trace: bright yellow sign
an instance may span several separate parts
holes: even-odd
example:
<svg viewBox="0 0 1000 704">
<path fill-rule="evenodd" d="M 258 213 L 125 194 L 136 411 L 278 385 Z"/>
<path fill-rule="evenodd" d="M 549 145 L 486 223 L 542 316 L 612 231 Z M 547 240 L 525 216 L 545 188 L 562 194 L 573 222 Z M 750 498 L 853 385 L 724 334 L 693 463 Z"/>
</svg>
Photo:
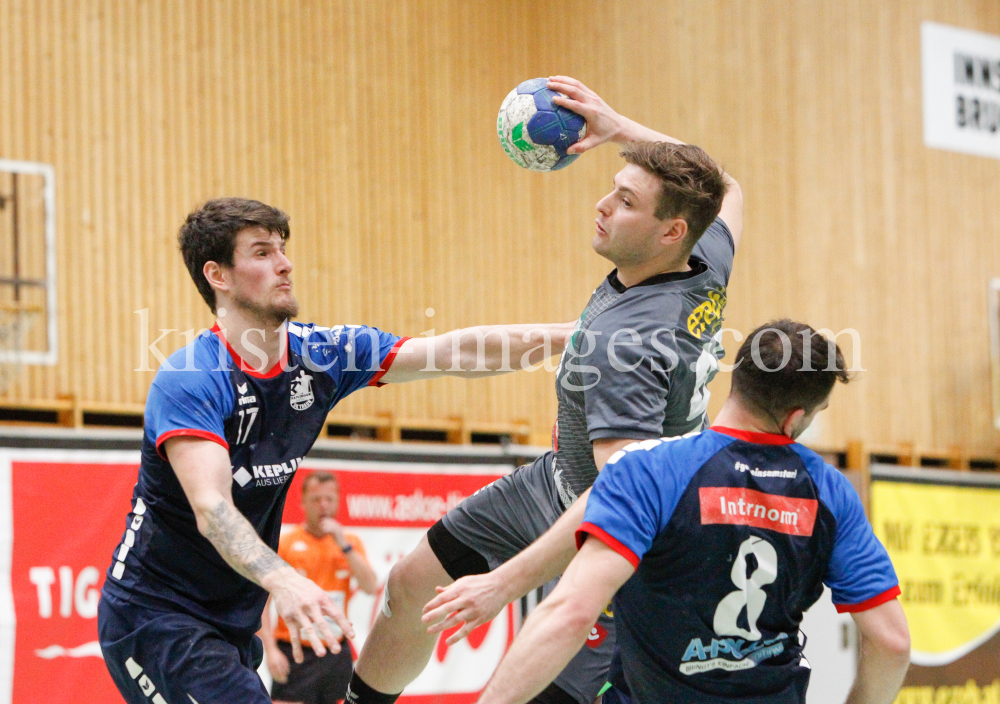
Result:
<svg viewBox="0 0 1000 704">
<path fill-rule="evenodd" d="M 931 666 L 944 664 L 960 657 L 1000 629 L 1000 489 L 874 481 L 871 486 L 871 518 L 875 533 L 888 551 L 899 578 L 902 593 L 900 598 L 910 626 L 914 663 Z"/>
</svg>

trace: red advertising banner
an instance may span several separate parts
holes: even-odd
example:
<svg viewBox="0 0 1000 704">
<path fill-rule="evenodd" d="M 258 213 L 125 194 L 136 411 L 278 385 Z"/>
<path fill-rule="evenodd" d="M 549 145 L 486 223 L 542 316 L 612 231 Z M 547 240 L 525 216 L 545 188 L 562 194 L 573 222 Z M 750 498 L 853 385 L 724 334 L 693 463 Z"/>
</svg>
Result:
<svg viewBox="0 0 1000 704">
<path fill-rule="evenodd" d="M 138 468 L 138 452 L 0 450 L 0 704 L 71 704 L 122 702 L 104 666 L 97 640 L 97 604 L 113 549 L 121 539 Z M 381 592 L 392 565 L 415 546 L 427 529 L 451 507 L 510 469 L 504 465 L 434 465 L 417 463 L 306 461 L 296 474 L 318 469 L 336 472 L 341 484 L 341 505 L 337 519 L 361 539 L 378 578 L 379 592 L 374 596 L 357 593 L 347 608 L 359 636 L 352 645 L 359 651 L 381 603 Z M 476 630 L 467 640 L 448 648 L 441 639 L 427 670 L 407 689 L 401 701 L 413 704 L 461 704 L 474 701 L 514 637 L 513 611 L 510 607 L 500 617 Z M 302 520 L 300 501 L 302 476 L 296 476 L 290 488 L 283 522 L 290 525 Z"/>
<path fill-rule="evenodd" d="M 117 702 L 122 700 L 104 667 L 97 639 L 96 615 L 99 596 L 113 548 L 121 538 L 139 463 L 67 462 L 14 461 L 10 462 L 13 536 L 10 581 L 16 619 L 13 671 L 13 703 L 75 704 L 82 701 Z"/>
</svg>

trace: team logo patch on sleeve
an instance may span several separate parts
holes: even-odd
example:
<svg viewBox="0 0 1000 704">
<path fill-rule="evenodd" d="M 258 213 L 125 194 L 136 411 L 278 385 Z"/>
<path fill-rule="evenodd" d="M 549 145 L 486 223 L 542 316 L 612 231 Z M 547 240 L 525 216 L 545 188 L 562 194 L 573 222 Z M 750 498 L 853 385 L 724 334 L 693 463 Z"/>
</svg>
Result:
<svg viewBox="0 0 1000 704">
<path fill-rule="evenodd" d="M 747 525 L 796 536 L 812 536 L 819 502 L 812 499 L 801 499 L 769 494 L 748 489 L 727 487 L 701 487 L 699 493 L 702 525 L 718 524 Z"/>
</svg>

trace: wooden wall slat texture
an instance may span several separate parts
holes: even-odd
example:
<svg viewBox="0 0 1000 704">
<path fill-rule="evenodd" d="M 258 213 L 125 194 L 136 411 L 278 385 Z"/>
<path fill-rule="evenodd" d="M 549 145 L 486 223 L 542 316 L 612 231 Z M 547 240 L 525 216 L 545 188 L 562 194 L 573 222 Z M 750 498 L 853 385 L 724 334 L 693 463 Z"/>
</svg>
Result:
<svg viewBox="0 0 1000 704">
<path fill-rule="evenodd" d="M 371 324 L 406 335 L 475 324 L 573 319 L 609 266 L 589 250 L 595 204 L 621 163 L 612 147 L 601 147 L 561 173 L 540 175 L 515 168 L 496 144 L 494 121 L 500 101 L 521 79 L 557 73 L 573 74 L 592 86 L 623 114 L 706 148 L 741 182 L 747 201 L 747 228 L 731 282 L 726 325 L 744 332 L 769 319 L 789 315 L 832 330 L 857 329 L 865 373 L 837 395 L 822 419 L 822 441 L 914 442 L 993 453 L 998 441 L 991 423 L 986 295 L 988 278 L 999 274 L 1000 162 L 924 148 L 922 141 L 919 23 L 927 19 L 1000 35 L 1000 5 L 993 0 L 805 0 L 801 2 L 713 0 L 593 0 L 583 9 L 549 0 L 494 2 L 483 0 L 0 0 L 0 157 L 53 163 L 57 174 L 61 355 L 58 367 L 26 368 L 8 397 L 51 400 L 67 393 L 90 402 L 143 402 L 152 374 L 140 368 L 138 309 L 148 309 L 150 332 L 208 327 L 212 322 L 176 252 L 175 232 L 193 205 L 217 195 L 245 195 L 277 205 L 291 214 L 293 275 L 304 321 Z M 343 404 L 342 413 L 529 422 L 537 438 L 544 437 L 555 413 L 552 373 L 540 372 L 470 382 L 451 379 L 358 393 Z M 713 411 L 729 389 L 726 373 L 713 384 Z M 176 332 L 159 345 L 166 353 L 184 343 Z"/>
</svg>

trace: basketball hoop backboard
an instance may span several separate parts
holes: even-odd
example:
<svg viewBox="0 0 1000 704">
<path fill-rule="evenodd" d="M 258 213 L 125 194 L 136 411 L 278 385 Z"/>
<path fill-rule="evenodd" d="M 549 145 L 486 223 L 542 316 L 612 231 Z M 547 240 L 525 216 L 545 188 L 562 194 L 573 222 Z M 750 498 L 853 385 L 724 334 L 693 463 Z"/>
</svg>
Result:
<svg viewBox="0 0 1000 704">
<path fill-rule="evenodd" d="M 56 365 L 58 358 L 58 329 L 56 283 L 55 174 L 53 165 L 0 159 L 0 364 L 17 365 Z"/>
</svg>

